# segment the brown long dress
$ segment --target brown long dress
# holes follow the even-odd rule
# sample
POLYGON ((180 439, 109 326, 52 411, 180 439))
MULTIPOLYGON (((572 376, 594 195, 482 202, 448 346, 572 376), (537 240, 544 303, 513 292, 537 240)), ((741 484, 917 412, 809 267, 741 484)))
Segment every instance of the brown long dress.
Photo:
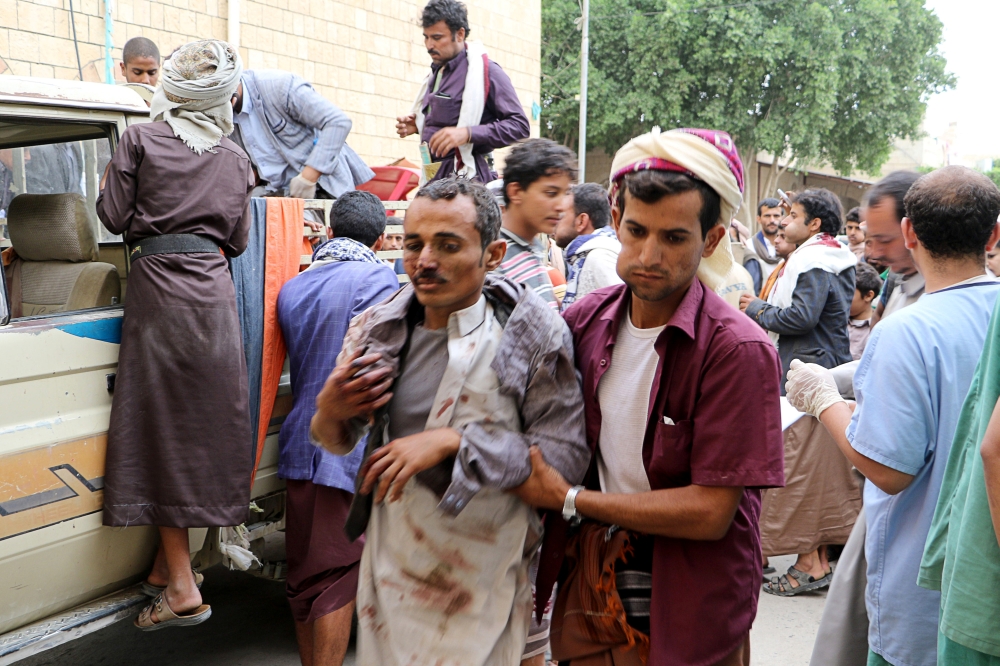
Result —
POLYGON ((861 484, 852 467, 824 426, 812 416, 805 415, 784 431, 785 466, 785 487, 764 490, 759 524, 764 557, 810 553, 822 545, 845 544, 850 534, 862 505, 861 484))
MULTIPOLYGON (((109 430, 104 497, 105 526, 150 525, 177 527, 231 526, 244 522, 248 507, 254 442, 250 430, 247 375, 233 284, 225 257, 217 253, 151 255, 137 259, 130 268, 118 370, 109 430)), ((141 239, 163 234, 193 233, 218 242, 227 256, 237 256, 246 249, 250 229, 249 194, 254 182, 248 157, 236 144, 225 138, 213 151, 197 155, 175 136, 165 121, 128 127, 112 160, 106 185, 97 202, 98 217, 111 232, 123 234, 130 246, 141 239)))

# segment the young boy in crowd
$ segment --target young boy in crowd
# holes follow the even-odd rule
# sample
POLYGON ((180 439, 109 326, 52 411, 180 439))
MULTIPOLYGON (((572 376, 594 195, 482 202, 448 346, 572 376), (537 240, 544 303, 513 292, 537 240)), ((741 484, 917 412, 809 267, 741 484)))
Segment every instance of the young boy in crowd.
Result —
POLYGON ((126 42, 123 48, 122 59, 120 65, 121 73, 127 83, 141 83, 155 88, 159 78, 161 56, 155 43, 146 37, 134 37, 126 42))
POLYGON ((549 263, 549 246, 541 234, 554 234, 558 223, 572 208, 573 202, 569 194, 572 184, 577 179, 577 163, 575 153, 548 139, 534 138, 516 144, 506 158, 503 181, 504 206, 500 238, 506 242, 506 254, 496 272, 516 282, 524 284, 533 290, 554 309, 559 310, 559 301, 555 293, 549 263))
POLYGON ((856 287, 850 310, 849 331, 851 356, 853 360, 859 360, 864 350, 871 331, 871 322, 873 311, 872 302, 880 292, 882 285, 882 281, 875 269, 869 265, 860 262, 857 267, 856 278, 856 287))
POLYGON ((845 232, 848 242, 849 249, 857 256, 859 263, 865 260, 865 249, 866 233, 862 225, 860 218, 860 207, 853 207, 847 214, 845 220, 845 232))

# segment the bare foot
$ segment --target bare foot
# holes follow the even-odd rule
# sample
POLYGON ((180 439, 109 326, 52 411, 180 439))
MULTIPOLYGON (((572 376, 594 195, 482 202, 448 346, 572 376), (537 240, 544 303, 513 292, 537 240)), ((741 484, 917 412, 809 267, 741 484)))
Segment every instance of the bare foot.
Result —
POLYGON ((193 572, 188 570, 185 576, 179 577, 179 580, 171 580, 163 594, 168 606, 178 615, 196 608, 202 604, 202 595, 196 586, 193 572))
POLYGON ((158 587, 167 587, 169 580, 169 571, 163 549, 159 548, 151 571, 147 579, 148 584, 158 587))

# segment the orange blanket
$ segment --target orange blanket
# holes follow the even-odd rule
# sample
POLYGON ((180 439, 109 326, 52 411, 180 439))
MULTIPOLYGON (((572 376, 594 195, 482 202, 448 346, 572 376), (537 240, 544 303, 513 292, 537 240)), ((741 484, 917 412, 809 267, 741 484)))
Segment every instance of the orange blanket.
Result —
POLYGON ((255 479, 272 413, 286 354, 286 348, 277 319, 277 300, 281 287, 299 272, 299 264, 302 252, 304 201, 299 199, 268 197, 267 201, 264 297, 264 328, 261 385, 260 417, 258 423, 257 448, 251 486, 255 479))

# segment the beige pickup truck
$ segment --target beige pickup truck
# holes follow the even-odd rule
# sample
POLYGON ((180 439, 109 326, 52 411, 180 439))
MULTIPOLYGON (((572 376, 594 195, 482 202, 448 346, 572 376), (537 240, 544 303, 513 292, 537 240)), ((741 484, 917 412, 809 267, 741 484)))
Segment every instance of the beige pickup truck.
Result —
MULTIPOLYGON (((119 350, 124 300, 128 297, 129 264, 123 240, 105 231, 94 213, 99 180, 123 132, 130 124, 149 121, 148 107, 135 91, 120 86, 0 76, 0 249, 13 248, 23 261, 16 295, 5 279, 0 290, 0 666, 13 662, 137 613, 143 598, 134 587, 149 571, 158 539, 153 527, 109 528, 101 526, 106 439, 119 350), (38 195, 18 200, 23 193, 38 195)), ((277 478, 277 431, 291 404, 286 375, 280 389, 252 495, 261 512, 247 512, 248 539, 254 540, 283 527, 284 482, 277 478)), ((191 554, 202 568, 219 561, 219 530, 191 530, 191 554)))

